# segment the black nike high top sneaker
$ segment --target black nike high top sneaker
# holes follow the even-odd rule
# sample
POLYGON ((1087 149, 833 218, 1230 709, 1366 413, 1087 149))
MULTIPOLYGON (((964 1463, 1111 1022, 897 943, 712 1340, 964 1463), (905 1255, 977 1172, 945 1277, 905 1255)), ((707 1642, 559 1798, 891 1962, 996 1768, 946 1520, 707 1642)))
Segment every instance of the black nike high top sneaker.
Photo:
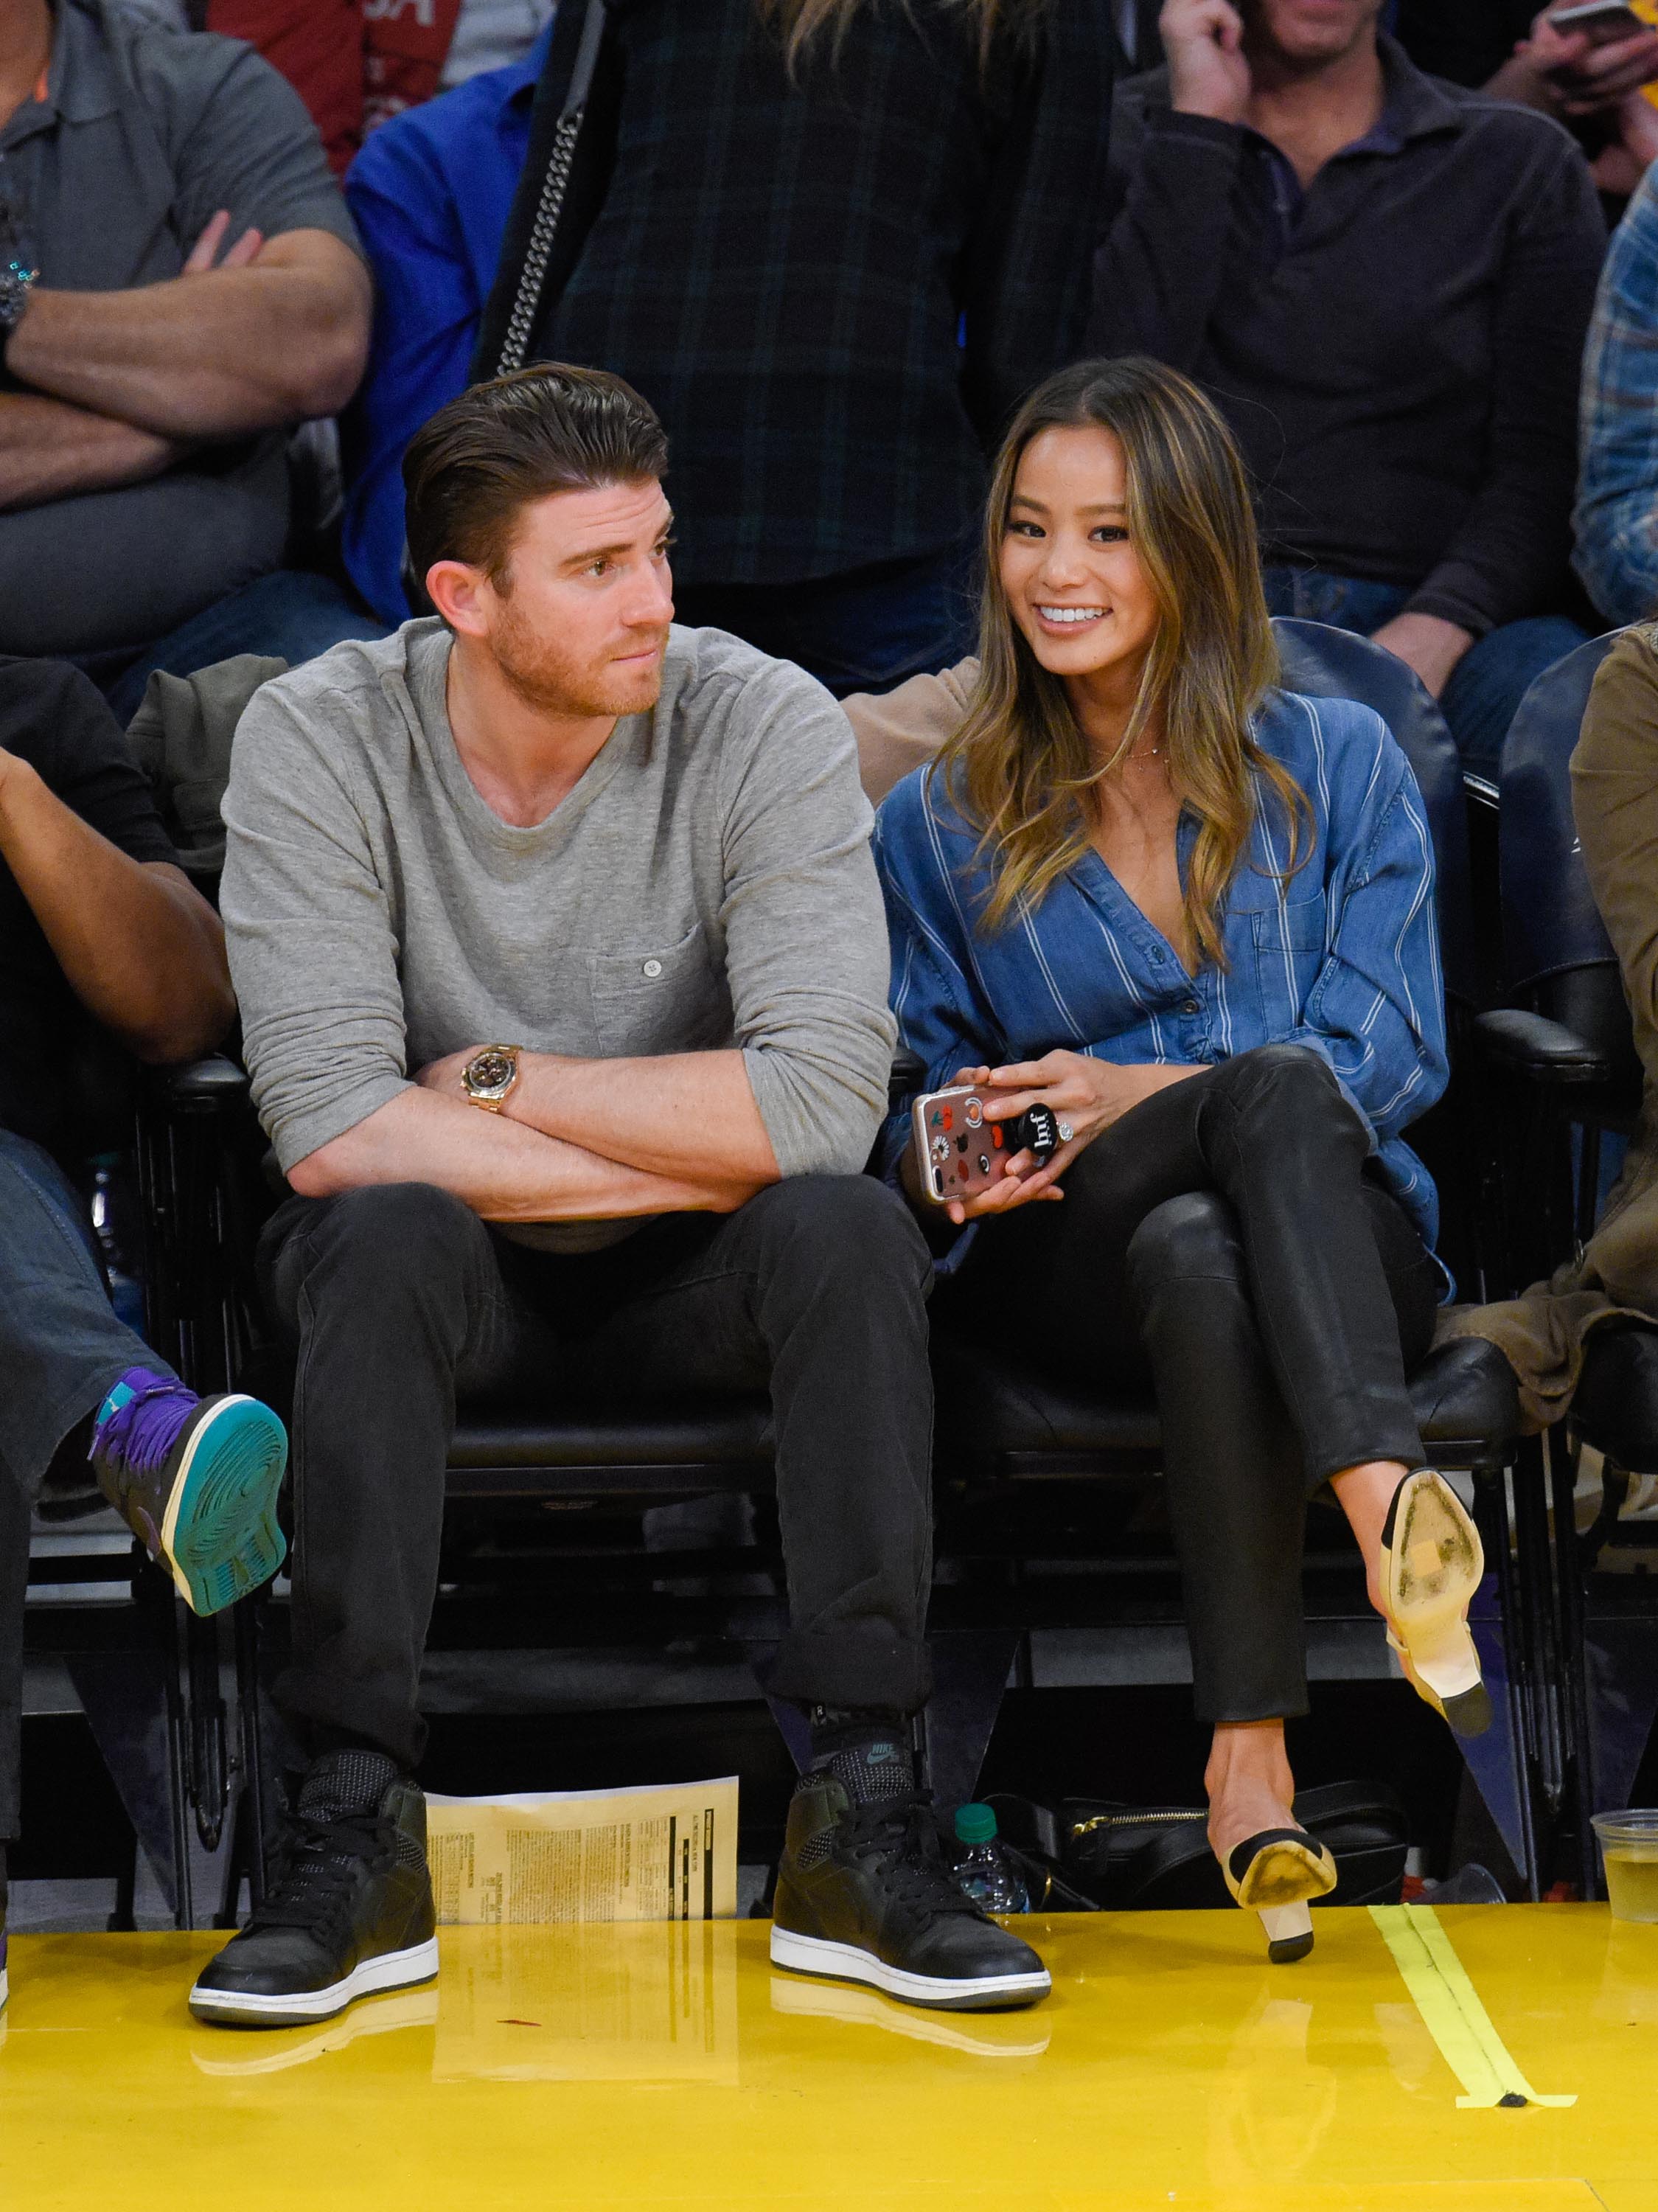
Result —
POLYGON ((770 1955, 774 1965, 799 1972, 864 1983, 910 2004, 953 2010, 997 2010, 1026 2007, 1049 1993, 1051 1979, 1038 1954, 966 1898, 944 1859, 936 1820, 915 1785, 912 1754, 896 1730, 873 1735, 849 1730, 838 1748, 825 1750, 801 1778, 791 1803, 775 1895, 770 1955))
POLYGON ((291 2026, 325 2021, 361 1997, 430 1980, 439 1970, 434 1911, 427 1863, 425 1806, 421 1790, 381 1753, 349 1747, 329 1753, 315 1761, 305 1778, 295 1813, 289 1816, 270 1892, 244 1928, 204 1970, 190 1996, 191 2010, 203 2021, 246 2027, 291 2026))

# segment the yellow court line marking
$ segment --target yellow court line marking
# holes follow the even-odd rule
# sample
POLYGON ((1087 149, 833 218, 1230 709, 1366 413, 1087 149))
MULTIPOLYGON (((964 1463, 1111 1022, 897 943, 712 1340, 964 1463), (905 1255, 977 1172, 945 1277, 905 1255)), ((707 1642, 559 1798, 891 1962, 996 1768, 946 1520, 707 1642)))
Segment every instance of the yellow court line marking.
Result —
POLYGON ((1576 2095, 1545 2095, 1532 2087, 1505 2047, 1434 1910, 1430 1905, 1372 1906, 1369 1909, 1390 1951, 1417 2008, 1444 2058, 1462 2083, 1464 2093, 1455 2100, 1459 2108, 1491 2108, 1505 2103, 1564 2108, 1576 2105, 1576 2095))

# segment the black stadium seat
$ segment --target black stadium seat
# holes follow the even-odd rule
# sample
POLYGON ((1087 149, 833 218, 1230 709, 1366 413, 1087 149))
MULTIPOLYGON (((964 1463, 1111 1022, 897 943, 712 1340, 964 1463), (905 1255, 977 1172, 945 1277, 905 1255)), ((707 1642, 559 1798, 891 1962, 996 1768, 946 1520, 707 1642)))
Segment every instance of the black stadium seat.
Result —
POLYGON ((1510 1153, 1512 1208, 1505 1273, 1511 1287, 1539 1279, 1587 1236, 1592 1222, 1602 1131, 1628 1132, 1639 1105, 1641 1081, 1618 962, 1598 913, 1576 839, 1569 764, 1594 676, 1613 640, 1609 636, 1588 641, 1538 678, 1517 711, 1505 744, 1500 781, 1499 861, 1505 1007, 1485 1015, 1479 1024, 1485 1056, 1503 1074, 1519 1076, 1526 1091, 1523 1139, 1510 1153), (1558 1136, 1568 1125, 1582 1131, 1581 1173, 1575 1180, 1558 1136))
POLYGON ((603 1474, 608 1495, 643 1499, 727 1489, 742 1494, 769 1483, 774 1451, 770 1405, 760 1399, 712 1401, 706 1406, 653 1414, 647 1408, 629 1415, 624 1424, 612 1415, 570 1416, 554 1425, 531 1413, 461 1418, 451 1447, 447 1489, 451 1498, 500 1498, 591 1494, 596 1475, 603 1474))
MULTIPOLYGON (((1589 641, 1540 676, 1528 691, 1509 730, 1502 762, 1498 827, 1506 1006, 1479 1018, 1480 1045, 1497 1078, 1491 1091, 1503 1152, 1499 1187, 1510 1195, 1505 1278, 1493 1295, 1516 1292, 1547 1274, 1587 1240, 1595 1222, 1603 1135, 1629 1135, 1639 1112, 1643 1081, 1617 959, 1596 908, 1573 818, 1569 765, 1595 674, 1616 635, 1589 641)), ((1658 1473, 1658 1329, 1614 1322, 1591 1335, 1569 1418, 1551 1441, 1558 1594, 1558 1674, 1564 1759, 1575 1769, 1582 1859, 1591 1894, 1599 1872, 1587 1816, 1627 1804, 1658 1702, 1658 1621, 1637 1577, 1595 1573, 1605 1547, 1643 1541, 1644 1528, 1620 1529, 1617 1516, 1632 1474, 1658 1473), (1602 1504, 1589 1532, 1579 1540, 1575 1494, 1582 1445, 1603 1455, 1602 1504)))
MULTIPOLYGON (((1005 1460, 1012 1474, 1087 1475, 1108 1457, 1125 1472, 1157 1468, 1161 1442, 1157 1408, 1149 1400, 1103 1400, 1044 1379, 1000 1355, 988 1364, 982 1351, 944 1340, 935 1346, 933 1363, 938 1387, 940 1442, 954 1465, 1005 1460)), ((1425 1443, 1438 1465, 1496 1474, 1509 1465, 1518 1430, 1517 1405, 1511 1377, 1468 1340, 1440 1346, 1411 1377, 1412 1397, 1425 1443)))
POLYGON ((1461 769, 1455 745, 1436 701, 1406 663, 1353 633, 1310 621, 1280 617, 1273 621, 1286 688, 1314 696, 1357 698, 1379 713, 1408 758, 1424 798, 1435 845, 1437 908, 1447 992, 1453 1006, 1473 1006, 1476 994, 1473 959, 1473 921, 1461 769))

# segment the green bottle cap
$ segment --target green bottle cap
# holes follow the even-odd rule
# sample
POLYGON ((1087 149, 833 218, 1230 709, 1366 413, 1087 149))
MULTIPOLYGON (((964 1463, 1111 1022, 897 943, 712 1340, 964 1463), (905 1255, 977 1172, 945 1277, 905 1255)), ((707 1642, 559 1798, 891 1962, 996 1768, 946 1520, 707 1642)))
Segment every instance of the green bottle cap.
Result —
POLYGON ((994 1809, 987 1804, 971 1803, 958 1807, 955 1815, 955 1833, 958 1841, 969 1844, 979 1844, 994 1840, 999 1833, 994 1809))

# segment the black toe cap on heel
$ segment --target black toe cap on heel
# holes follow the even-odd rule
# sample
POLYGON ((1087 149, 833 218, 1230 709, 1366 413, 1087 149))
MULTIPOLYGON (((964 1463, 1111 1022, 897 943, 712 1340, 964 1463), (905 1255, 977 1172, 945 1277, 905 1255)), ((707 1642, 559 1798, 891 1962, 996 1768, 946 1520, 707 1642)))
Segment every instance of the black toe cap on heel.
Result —
POLYGON ((1485 1733, 1493 1723, 1494 1711, 1489 1692, 1482 1680, 1467 1692, 1442 1700, 1442 1708, 1447 1723, 1457 1736, 1466 1739, 1477 1737, 1485 1733))
POLYGON ((1284 1965, 1298 1962, 1307 1957, 1314 1948, 1315 1936, 1311 1931, 1299 1936, 1268 1942, 1268 1961, 1274 1965, 1284 1965))

